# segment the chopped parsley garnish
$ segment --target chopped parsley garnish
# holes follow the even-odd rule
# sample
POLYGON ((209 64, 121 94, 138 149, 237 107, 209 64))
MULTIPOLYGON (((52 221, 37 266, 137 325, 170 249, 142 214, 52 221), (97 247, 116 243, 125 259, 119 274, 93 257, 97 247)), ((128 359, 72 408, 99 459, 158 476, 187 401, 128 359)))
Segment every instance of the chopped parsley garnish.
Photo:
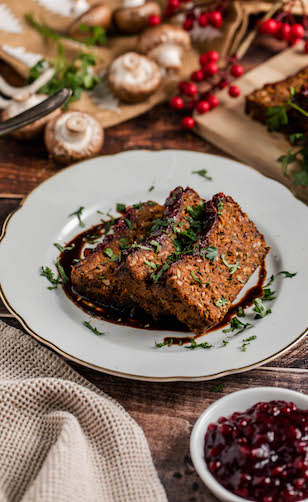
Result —
POLYGON ((69 251, 73 249, 74 248, 74 244, 70 246, 61 246, 60 244, 56 243, 54 243, 54 246, 62 253, 66 251, 69 251))
POLYGON ((81 23, 78 27, 78 31, 81 33, 86 33, 89 35, 85 40, 81 40, 81 44, 82 42, 88 46, 102 45, 106 45, 107 41, 107 38, 105 29, 101 26, 97 25, 91 26, 81 23))
POLYGON ((279 130, 282 126, 284 126, 288 124, 288 119, 287 110, 285 105, 281 106, 277 106, 269 107, 267 111, 267 121, 268 129, 271 131, 279 130))
POLYGON ((283 274, 286 278, 292 278, 297 275, 297 271, 296 273, 291 273, 287 271, 280 271, 277 275, 283 274))
POLYGON ((115 220, 112 216, 111 219, 103 222, 104 224, 104 235, 107 235, 114 224, 115 222, 115 220))
POLYGON ((117 202, 116 207, 117 212, 121 213, 125 212, 126 208, 125 204, 119 203, 118 204, 117 202))
POLYGON ((98 331, 96 327, 94 327, 89 323, 91 322, 85 321, 83 323, 84 327, 85 326, 92 331, 95 335, 100 336, 105 335, 105 333, 98 331))
POLYGON ((78 210, 70 214, 69 217, 74 216, 76 216, 78 219, 80 227, 85 227, 85 223, 82 221, 81 216, 84 209, 84 207, 80 207, 78 210))
POLYGON ((158 268, 156 267, 158 266, 154 263, 147 260, 145 260, 145 264, 151 268, 154 269, 158 268))
POLYGON ((149 247, 142 245, 140 245, 135 243, 130 247, 135 248, 139 248, 143 250, 147 250, 151 251, 152 249, 149 247))
POLYGON ((52 271, 49 267, 45 267, 44 269, 43 265, 40 270, 40 275, 47 278, 48 281, 52 284, 53 284, 53 287, 48 287, 49 290, 54 289, 56 289, 58 284, 60 283, 59 278, 57 278, 55 277, 53 272, 52 271))
POLYGON ((254 301, 254 306, 253 310, 258 313, 255 315, 255 319, 257 319, 265 317, 266 315, 271 313, 271 309, 268 308, 263 304, 262 299, 258 298, 257 297, 254 301))
POLYGON ((161 247, 161 246, 157 241, 153 240, 149 243, 156 248, 155 251, 155 253, 158 253, 160 251, 161 247))
POLYGON ((189 341, 190 341, 191 345, 187 346, 184 347, 187 349, 192 350, 201 348, 204 349, 208 349, 212 348, 212 345, 208 344, 208 342, 204 342, 199 344, 198 345, 192 337, 189 341))
POLYGON ((249 329, 254 326, 253 325, 249 323, 244 323, 241 321, 235 316, 236 317, 233 317, 229 325, 230 327, 223 330, 224 333, 230 333, 228 332, 238 331, 232 336, 235 336, 241 333, 247 329, 249 329))
POLYGON ((218 308, 219 307, 225 306, 227 304, 227 300, 223 297, 219 299, 215 302, 215 304, 218 308))
POLYGON ((154 283, 157 283, 158 281, 165 271, 169 269, 170 265, 166 263, 162 266, 162 267, 158 272, 157 274, 152 273, 151 276, 150 276, 154 283))
POLYGON ((229 341, 223 340, 222 343, 221 347, 224 347, 228 345, 229 341))
POLYGON ((107 248, 104 250, 104 254, 109 257, 111 261, 115 261, 117 257, 117 255, 113 253, 112 249, 111 248, 107 248))
POLYGON ((155 342, 155 347, 158 348, 168 345, 167 346, 171 347, 169 346, 173 345, 173 338, 171 338, 164 341, 165 342, 159 343, 155 342))
POLYGON ((201 177, 202 177, 207 180, 212 180, 212 177, 208 175, 207 170, 205 169, 200 169, 202 170, 192 171, 192 174, 197 174, 201 177))
POLYGON ((224 205, 223 201, 220 197, 219 200, 217 210, 217 214, 220 215, 222 214, 222 212, 224 205))
POLYGON ((128 247, 128 242, 129 242, 127 238, 121 238, 120 241, 120 248, 124 250, 124 249, 128 249, 129 245, 128 247))
POLYGON ((243 340, 243 342, 241 348, 242 351, 246 351, 246 347, 250 344, 251 341, 256 339, 258 337, 255 335, 253 335, 248 338, 243 340))
POLYGON ((274 281, 275 280, 275 276, 273 275, 272 274, 268 282, 265 286, 265 287, 269 287, 274 281))
POLYGON ((213 246, 209 246, 208 248, 205 248, 201 250, 200 254, 206 258, 210 260, 216 261, 218 254, 218 250, 217 248, 213 246))
POLYGON ((143 204, 144 203, 140 202, 135 204, 132 206, 135 210, 136 209, 140 210, 142 208, 143 204))
POLYGON ((245 313, 243 307, 241 306, 239 306, 237 310, 237 313, 238 317, 245 317, 245 313))
POLYGON ((196 282, 200 284, 201 284, 202 280, 201 282, 201 279, 196 276, 195 275, 193 271, 191 271, 191 276, 194 280, 196 282))
POLYGON ((63 284, 67 284, 69 282, 69 278, 67 276, 63 267, 58 260, 56 263, 56 266, 58 270, 60 276, 63 282, 63 284))
POLYGON ((73 263, 77 264, 78 263, 81 261, 81 258, 75 258, 74 260, 73 258, 73 263))
POLYGON ((221 258, 223 262, 229 269, 230 276, 231 275, 236 271, 239 266, 239 262, 237 260, 236 264, 230 264, 226 261, 224 252, 221 256, 221 258))
POLYGON ((221 392, 223 391, 223 384, 219 384, 212 386, 210 390, 210 392, 216 392, 214 393, 221 392))
POLYGON ((132 222, 128 219, 124 218, 124 220, 128 226, 129 228, 133 230, 134 228, 134 226, 132 222))
POLYGON ((274 296, 275 292, 276 291, 271 291, 271 289, 270 288, 267 288, 263 289, 263 295, 261 299, 263 301, 270 301, 275 299, 276 297, 274 296))
POLYGON ((101 237, 101 235, 97 234, 99 235, 88 235, 84 236, 83 240, 88 243, 92 244, 97 242, 101 237))
POLYGON ((148 192, 150 192, 154 190, 155 186, 153 185, 151 185, 148 190, 148 192))

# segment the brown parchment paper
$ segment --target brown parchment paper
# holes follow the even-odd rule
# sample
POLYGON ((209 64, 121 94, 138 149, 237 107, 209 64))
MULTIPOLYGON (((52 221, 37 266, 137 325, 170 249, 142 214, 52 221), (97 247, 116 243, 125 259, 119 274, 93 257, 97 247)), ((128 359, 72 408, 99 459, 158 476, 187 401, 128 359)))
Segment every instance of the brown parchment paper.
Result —
POLYGON ((282 155, 286 153, 290 147, 288 140, 283 134, 275 132, 269 132, 265 126, 251 119, 244 111, 246 95, 267 83, 281 80, 295 73, 308 64, 308 57, 303 50, 303 43, 282 52, 243 76, 237 82, 243 92, 238 99, 231 98, 225 90, 218 94, 221 104, 218 108, 205 115, 196 115, 196 132, 204 138, 234 157, 255 168, 267 176, 284 184, 300 199, 308 204, 308 187, 293 184, 291 179, 285 176, 281 170, 281 164, 276 160, 282 155))

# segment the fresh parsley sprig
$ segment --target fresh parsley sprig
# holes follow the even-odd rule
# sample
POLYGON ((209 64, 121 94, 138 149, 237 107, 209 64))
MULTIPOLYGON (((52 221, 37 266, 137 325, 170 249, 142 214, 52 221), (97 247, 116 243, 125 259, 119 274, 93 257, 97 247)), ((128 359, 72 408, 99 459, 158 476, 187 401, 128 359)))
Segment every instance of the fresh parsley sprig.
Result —
POLYGON ((98 331, 98 329, 90 324, 90 322, 86 321, 85 322, 84 320, 83 325, 86 327, 94 333, 95 335, 100 336, 105 335, 105 333, 103 332, 98 331))
POLYGON ((224 333, 228 333, 236 331, 233 336, 235 336, 239 334, 248 329, 252 328, 254 326, 250 323, 244 323, 241 321, 235 316, 236 317, 233 317, 229 325, 229 328, 224 329, 223 331, 224 333))
POLYGON ((40 270, 40 275, 47 278, 47 280, 54 286, 50 287, 50 285, 48 288, 49 290, 56 289, 60 281, 59 277, 55 277, 53 272, 52 271, 49 267, 44 267, 42 266, 40 270))
POLYGON ((192 171, 192 174, 196 174, 205 179, 206 180, 212 181, 212 177, 208 175, 208 173, 206 169, 199 169, 201 170, 192 171))
POLYGON ((242 342, 243 342, 241 346, 241 350, 245 352, 247 349, 248 344, 249 346, 251 341, 256 339, 258 337, 255 335, 253 335, 248 338, 243 340, 242 342))
POLYGON ((81 206, 79 209, 74 212, 70 214, 69 213, 69 217, 74 216, 76 216, 78 219, 80 227, 85 227, 85 224, 82 219, 81 216, 84 209, 85 208, 81 206))

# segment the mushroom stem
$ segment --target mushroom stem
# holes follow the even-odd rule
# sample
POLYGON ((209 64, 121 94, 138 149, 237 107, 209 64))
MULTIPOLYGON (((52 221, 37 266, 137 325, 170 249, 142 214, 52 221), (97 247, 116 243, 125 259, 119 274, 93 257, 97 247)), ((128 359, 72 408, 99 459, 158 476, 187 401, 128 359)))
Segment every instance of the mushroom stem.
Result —
POLYGON ((55 70, 52 68, 48 68, 45 72, 32 83, 28 85, 21 87, 17 87, 13 86, 6 82, 2 76, 0 76, 0 92, 7 96, 12 97, 19 99, 25 99, 36 92, 39 88, 46 84, 53 77, 55 70))

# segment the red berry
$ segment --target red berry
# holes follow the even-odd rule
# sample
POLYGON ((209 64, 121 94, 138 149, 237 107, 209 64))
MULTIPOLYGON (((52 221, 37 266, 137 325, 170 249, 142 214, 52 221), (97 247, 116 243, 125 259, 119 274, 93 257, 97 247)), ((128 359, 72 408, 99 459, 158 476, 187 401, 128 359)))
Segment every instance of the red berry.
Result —
POLYGON ((211 94, 209 95, 208 95, 207 99, 210 105, 211 109, 212 109, 218 106, 219 104, 219 98, 218 100, 217 96, 211 94))
POLYGON ((304 35, 304 29, 303 25, 297 23, 292 26, 291 27, 291 38, 294 39, 302 39, 304 35))
POLYGON ((161 17, 156 15, 153 15, 149 16, 149 17, 147 22, 149 26, 156 26, 160 24, 161 22, 161 17))
POLYGON ((279 27, 277 22, 273 19, 269 19, 261 23, 259 31, 263 34, 274 35, 275 35, 279 27))
POLYGON ((304 49, 307 54, 308 54, 308 39, 305 43, 305 45, 304 49))
POLYGON ((291 27, 290 24, 286 23, 281 23, 281 25, 278 30, 276 35, 278 39, 288 41, 290 38, 291 31, 291 27))
POLYGON ((208 53, 203 53, 199 58, 200 65, 203 66, 207 64, 208 62, 208 53))
POLYGON ((233 97, 238 97, 241 93, 241 91, 239 87, 237 86, 230 86, 228 91, 230 96, 233 97))
POLYGON ((210 105, 208 101, 199 101, 196 106, 196 109, 199 114, 203 114, 209 111, 210 109, 210 105))
POLYGON ((186 81, 181 81, 180 83, 179 81, 178 87, 179 85, 179 89, 181 93, 185 93, 186 88, 188 84, 188 82, 186 81))
POLYGON ((185 87, 184 93, 186 96, 190 96, 193 97, 197 94, 198 90, 196 84, 192 83, 187 83, 187 85, 185 87))
POLYGON ((210 62, 216 62, 218 61, 220 57, 218 52, 214 50, 209 50, 211 51, 208 51, 207 55, 209 63, 210 62))
POLYGON ((184 103, 183 99, 179 96, 174 96, 169 102, 170 107, 174 109, 179 110, 183 109, 184 105, 184 103))
POLYGON ((209 23, 214 27, 219 28, 217 29, 221 28, 222 24, 223 21, 221 12, 217 11, 214 11, 209 13, 209 23))
POLYGON ((216 63, 214 62, 208 62, 203 68, 203 72, 205 77, 207 76, 211 76, 215 75, 218 71, 218 67, 216 63))
POLYGON ((191 75, 191 80, 192 80, 196 82, 201 82, 203 79, 203 72, 200 68, 200 70, 194 71, 191 75))
POLYGON ((168 0, 168 2, 167 6, 173 10, 177 9, 180 5, 180 4, 179 0, 168 0))
POLYGON ((222 89, 226 88, 229 84, 227 80, 222 80, 219 84, 219 88, 222 89))
POLYGON ((183 25, 183 29, 187 31, 190 31, 193 27, 193 20, 189 18, 188 18, 184 21, 183 25))
POLYGON ((243 75, 244 71, 243 66, 238 64, 236 64, 232 66, 230 70, 231 75, 237 78, 243 75))
POLYGON ((208 17, 207 13, 203 13, 199 16, 198 21, 199 26, 204 27, 206 27, 208 24, 208 17))
POLYGON ((181 122, 181 126, 185 129, 189 129, 188 130, 193 128, 195 124, 195 122, 194 118, 190 116, 187 116, 183 118, 181 122))

